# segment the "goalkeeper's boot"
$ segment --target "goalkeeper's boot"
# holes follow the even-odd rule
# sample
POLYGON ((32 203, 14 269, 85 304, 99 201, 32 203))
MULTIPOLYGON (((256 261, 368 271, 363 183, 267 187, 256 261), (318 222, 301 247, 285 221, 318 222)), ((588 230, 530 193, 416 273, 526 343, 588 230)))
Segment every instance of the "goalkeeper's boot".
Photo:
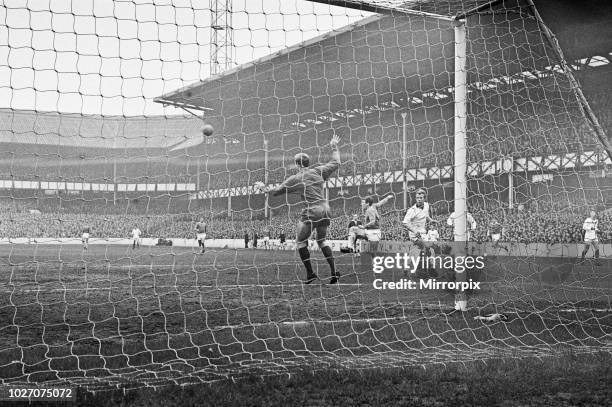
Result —
POLYGON ((335 272, 331 277, 329 284, 337 284, 339 280, 340 276, 340 274, 339 272, 335 272))
POLYGON ((306 279, 302 282, 305 284, 310 284, 315 281, 318 280, 318 275, 314 273, 307 275, 306 279))

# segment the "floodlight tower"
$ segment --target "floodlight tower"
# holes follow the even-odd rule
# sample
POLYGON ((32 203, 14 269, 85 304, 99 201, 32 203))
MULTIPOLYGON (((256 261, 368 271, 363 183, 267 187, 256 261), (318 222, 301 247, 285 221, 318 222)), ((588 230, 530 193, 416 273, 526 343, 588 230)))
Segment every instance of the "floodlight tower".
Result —
POLYGON ((210 0, 211 20, 210 64, 211 75, 218 74, 231 67, 233 59, 233 39, 232 16, 232 0, 210 0))

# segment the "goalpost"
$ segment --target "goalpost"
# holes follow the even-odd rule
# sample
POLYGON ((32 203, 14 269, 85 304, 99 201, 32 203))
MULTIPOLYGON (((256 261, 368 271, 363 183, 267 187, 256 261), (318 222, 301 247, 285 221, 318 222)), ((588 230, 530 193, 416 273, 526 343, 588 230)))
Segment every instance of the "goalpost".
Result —
MULTIPOLYGON (((230 17, 236 62, 227 72, 210 66, 212 20, 208 6, 180 0, 157 5, 113 1, 28 3, 10 0, 0 7, 0 160, 0 384, 66 384, 91 389, 160 387, 338 369, 357 370, 477 362, 492 359, 610 351, 612 218, 602 210, 612 205, 612 183, 604 176, 612 163, 606 134, 611 127, 611 44, 591 38, 572 48, 546 17, 547 9, 528 0, 365 1, 247 2, 230 17), (324 184, 332 212, 328 240, 346 242, 349 221, 361 213, 364 198, 396 197, 381 208, 382 253, 392 255, 410 247, 401 223, 419 188, 426 188, 441 239, 440 254, 456 241, 486 248, 485 270, 475 272, 408 271, 394 266, 377 273, 368 257, 335 253, 340 285, 303 285, 305 270, 290 244, 304 205, 298 195, 266 196, 253 187, 259 182, 274 187, 295 172, 293 155, 306 152, 314 165, 327 162, 331 155, 329 140, 340 134, 342 165, 324 184), (591 207, 601 212, 601 259, 578 263, 582 225, 591 207), (421 279, 441 283, 475 281, 482 285, 463 294, 444 288, 412 289, 406 286, 421 279), (261 242, 267 229, 276 241, 284 233, 288 250, 261 251, 251 248, 256 233, 261 242), (194 249, 195 225, 203 217, 207 223, 206 254, 194 249), (129 232, 137 227, 143 232, 141 248, 127 246, 129 232), (92 229, 88 251, 80 249, 83 229, 92 229), (204 121, 214 127, 214 134, 201 134, 204 121), (494 245, 488 241, 498 228, 502 239, 494 245), (504 314, 504 319, 480 320, 488 314, 504 314), (474 230, 468 223, 468 211, 477 221, 474 230), (446 225, 451 212, 455 212, 453 227, 446 225)), ((327 278, 330 269, 319 251, 311 251, 311 262, 319 276, 327 278)))

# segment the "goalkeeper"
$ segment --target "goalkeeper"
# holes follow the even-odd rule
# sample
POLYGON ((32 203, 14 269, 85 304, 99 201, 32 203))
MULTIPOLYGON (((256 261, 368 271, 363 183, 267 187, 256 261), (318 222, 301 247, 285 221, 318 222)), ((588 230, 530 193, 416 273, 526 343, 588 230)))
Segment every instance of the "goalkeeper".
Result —
POLYGON ((336 270, 334 259, 331 248, 326 240, 328 226, 330 225, 330 209, 329 204, 323 193, 324 182, 338 169, 341 163, 338 147, 340 140, 339 136, 334 135, 329 143, 332 149, 332 159, 326 164, 310 167, 310 157, 304 153, 300 153, 295 156, 295 162, 299 170, 297 174, 289 177, 283 183, 277 187, 270 189, 261 183, 256 183, 256 188, 264 192, 269 192, 276 196, 291 193, 300 194, 307 207, 302 212, 297 229, 296 244, 299 254, 307 273, 305 283, 309 284, 318 278, 312 268, 308 246, 308 240, 314 230, 316 234, 316 241, 327 261, 331 270, 330 285, 338 282, 339 274, 336 270))

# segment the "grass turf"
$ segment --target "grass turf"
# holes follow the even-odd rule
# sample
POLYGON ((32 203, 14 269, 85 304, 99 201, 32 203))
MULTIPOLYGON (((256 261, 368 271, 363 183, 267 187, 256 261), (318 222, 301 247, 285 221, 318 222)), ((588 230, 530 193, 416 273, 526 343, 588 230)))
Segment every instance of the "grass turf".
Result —
MULTIPOLYGON (((539 359, 490 360, 476 363, 427 366, 427 368, 377 369, 362 371, 333 371, 297 373, 289 377, 279 376, 264 378, 252 376, 235 382, 226 381, 183 387, 166 387, 161 391, 142 389, 126 393, 118 391, 107 391, 95 394, 79 392, 76 406, 165 406, 289 406, 293 405, 316 406, 475 406, 609 406, 612 402, 612 358, 609 352, 580 356, 569 353, 559 357, 539 359)), ((76 405, 71 403, 47 403, 47 405, 76 405)))
MULTIPOLYGON (((359 385, 361 373, 380 368, 390 372, 421 366, 466 364, 490 360, 565 355, 569 350, 579 356, 610 349, 611 323, 608 264, 598 268, 590 264, 560 264, 559 278, 551 279, 550 262, 545 259, 497 257, 486 265, 490 276, 483 288, 470 299, 475 308, 467 313, 452 313, 453 296, 451 292, 383 291, 372 289, 373 271, 351 255, 338 257, 338 267, 343 274, 342 285, 301 285, 303 271, 294 253, 245 250, 210 250, 203 256, 190 249, 162 247, 133 249, 122 246, 93 246, 85 253, 77 246, 10 246, 0 255, 0 321, 0 379, 5 383, 68 383, 94 390, 153 387, 226 381, 230 377, 245 383, 259 377, 275 378, 315 371, 313 386, 330 371, 342 371, 359 385), (502 310, 510 318, 504 323, 485 323, 472 319, 476 314, 502 310)), ((326 262, 315 253, 315 266, 322 277, 328 274, 326 262)), ((393 272, 385 276, 389 281, 403 276, 393 272)))

